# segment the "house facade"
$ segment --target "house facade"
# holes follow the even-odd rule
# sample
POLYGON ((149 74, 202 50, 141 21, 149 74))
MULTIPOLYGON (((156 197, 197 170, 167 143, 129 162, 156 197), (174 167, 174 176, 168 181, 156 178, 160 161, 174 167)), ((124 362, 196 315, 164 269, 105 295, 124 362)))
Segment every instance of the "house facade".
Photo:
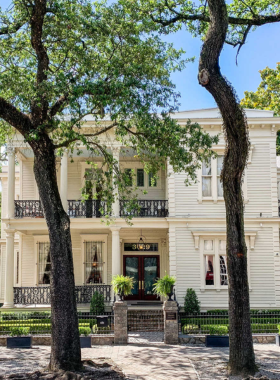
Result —
MULTIPOLYGON (((97 290, 103 293, 108 306, 113 300, 111 281, 113 275, 122 274, 132 276, 135 280, 133 294, 127 298, 131 304, 146 305, 161 302, 152 292, 154 280, 166 273, 176 276, 176 298, 182 306, 187 288, 194 288, 201 303, 201 310, 227 308, 228 301, 226 253, 226 231, 225 208, 220 176, 225 148, 221 118, 217 108, 175 113, 174 117, 183 125, 190 119, 198 123, 212 135, 220 134, 219 144, 213 148, 218 154, 217 158, 203 164, 197 175, 197 182, 187 187, 184 173, 174 174, 167 162, 165 170, 161 170, 155 183, 145 172, 141 164, 129 149, 124 149, 115 141, 113 132, 106 136, 109 147, 122 170, 133 170, 136 176, 139 208, 134 211, 128 210, 124 201, 116 200, 113 206, 114 222, 107 226, 99 211, 101 203, 98 199, 83 202, 81 192, 91 168, 87 161, 92 160, 101 166, 101 157, 89 158, 86 150, 69 158, 66 152, 61 159, 57 159, 57 176, 63 206, 70 216, 77 301, 80 309, 88 310, 90 297, 97 290), (125 217, 133 214, 132 225, 126 222, 125 217)), ((0 265, 0 301, 2 308, 12 310, 48 308, 50 303, 49 294, 50 265, 48 233, 33 172, 34 157, 29 147, 18 134, 8 147, 8 165, 4 166, 1 174, 2 190, 2 209, 0 265)), ((243 187, 245 210, 245 232, 248 251, 248 266, 251 308, 280 308, 280 271, 279 234, 280 222, 278 205, 280 172, 277 168, 276 151, 276 135, 280 125, 280 118, 273 117, 272 111, 246 110, 251 144, 248 164, 245 171, 243 187)), ((89 117, 85 127, 90 127, 93 122, 89 117)))

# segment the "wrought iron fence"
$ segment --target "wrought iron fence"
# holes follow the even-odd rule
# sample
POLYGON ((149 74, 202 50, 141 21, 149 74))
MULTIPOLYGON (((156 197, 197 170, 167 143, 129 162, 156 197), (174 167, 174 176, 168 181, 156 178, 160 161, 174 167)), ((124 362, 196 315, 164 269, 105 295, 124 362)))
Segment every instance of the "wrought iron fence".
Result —
POLYGON ((127 320, 128 328, 128 332, 155 332, 164 330, 164 325, 163 310, 128 310, 127 320))
POLYGON ((120 200, 120 216, 123 217, 129 216, 138 217, 168 217, 168 200, 137 200, 136 203, 124 200, 120 200))
POLYGON ((93 200, 87 200, 83 201, 79 200, 68 200, 68 213, 69 217, 78 218, 94 218, 92 217, 100 218, 106 215, 107 213, 107 206, 105 201, 93 200))
MULTIPOLYGON (((188 334, 215 334, 219 335, 219 330, 224 331, 222 332, 228 331, 229 320, 228 313, 226 312, 220 314, 208 312, 191 315, 180 312, 178 321, 179 325, 179 333, 188 334)), ((278 311, 269 310, 267 311, 256 312, 252 311, 250 315, 252 334, 274 334, 279 333, 280 325, 280 310, 278 311)))
MULTIPOLYGON (((10 336, 13 332, 18 332, 20 327, 25 335, 51 335, 51 312, 38 312, 33 312, 11 313, 0 312, 0 335, 10 336)), ((112 334, 114 333, 114 315, 110 312, 104 313, 102 317, 87 313, 78 312, 79 329, 81 335, 112 334)))
MULTIPOLYGON (((31 305, 50 304, 50 286, 39 286, 37 287, 14 287, 14 304, 31 305)), ((97 292, 102 293, 106 302, 111 302, 111 285, 87 285, 83 286, 75 286, 76 300, 78 304, 85 304, 89 303, 94 293, 97 292)))
POLYGON ((44 216, 43 209, 41 203, 41 201, 37 200, 16 200, 14 201, 15 205, 15 218, 32 217, 38 217, 43 218, 44 216))

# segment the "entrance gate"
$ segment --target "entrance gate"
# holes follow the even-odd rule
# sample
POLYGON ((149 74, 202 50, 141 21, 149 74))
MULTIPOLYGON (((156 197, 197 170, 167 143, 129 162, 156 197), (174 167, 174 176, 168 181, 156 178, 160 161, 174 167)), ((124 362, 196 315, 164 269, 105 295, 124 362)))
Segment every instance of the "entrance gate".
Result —
POLYGON ((164 336, 164 323, 163 310, 128 310, 127 318, 128 326, 128 342, 131 343, 143 344, 156 343, 162 343, 164 336))

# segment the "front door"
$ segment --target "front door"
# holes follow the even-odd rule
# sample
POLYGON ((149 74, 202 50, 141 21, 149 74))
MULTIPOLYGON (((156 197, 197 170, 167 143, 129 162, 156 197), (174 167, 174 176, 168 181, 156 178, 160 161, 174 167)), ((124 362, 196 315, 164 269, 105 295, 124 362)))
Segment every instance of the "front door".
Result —
POLYGON ((132 295, 126 297, 127 300, 157 300, 158 298, 153 292, 153 286, 157 278, 159 278, 159 256, 145 255, 124 255, 124 275, 134 278, 134 286, 132 290, 132 295))

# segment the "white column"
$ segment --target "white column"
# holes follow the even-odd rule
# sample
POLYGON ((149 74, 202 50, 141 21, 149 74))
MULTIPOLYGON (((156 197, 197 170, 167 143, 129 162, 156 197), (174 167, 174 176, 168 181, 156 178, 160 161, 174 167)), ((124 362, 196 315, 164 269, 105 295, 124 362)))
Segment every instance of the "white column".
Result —
MULTIPOLYGON (((114 198, 114 202, 112 206, 113 216, 115 217, 119 217, 120 213, 119 200, 118 187, 113 184, 114 198)), ((117 169, 119 169, 119 159, 120 147, 113 147, 112 150, 113 157, 116 162, 117 160, 117 169)), ((113 182, 115 179, 116 178, 113 178, 113 182)))
POLYGON ((5 279, 4 303, 3 308, 13 308, 14 306, 13 294, 14 278, 14 238, 15 230, 11 229, 7 229, 5 230, 6 234, 6 256, 5 279))
POLYGON ((60 183, 60 194, 63 207, 66 212, 68 211, 68 201, 67 197, 68 189, 68 151, 66 150, 63 155, 61 159, 61 164, 60 183))
POLYGON ((15 205, 14 207, 15 195, 15 153, 14 148, 10 147, 7 148, 8 160, 8 189, 7 212, 7 216, 9 219, 13 219, 14 217, 15 205))
POLYGON ((112 226, 110 229, 111 229, 112 233, 112 276, 121 274, 121 259, 120 240, 120 231, 121 227, 112 226))

